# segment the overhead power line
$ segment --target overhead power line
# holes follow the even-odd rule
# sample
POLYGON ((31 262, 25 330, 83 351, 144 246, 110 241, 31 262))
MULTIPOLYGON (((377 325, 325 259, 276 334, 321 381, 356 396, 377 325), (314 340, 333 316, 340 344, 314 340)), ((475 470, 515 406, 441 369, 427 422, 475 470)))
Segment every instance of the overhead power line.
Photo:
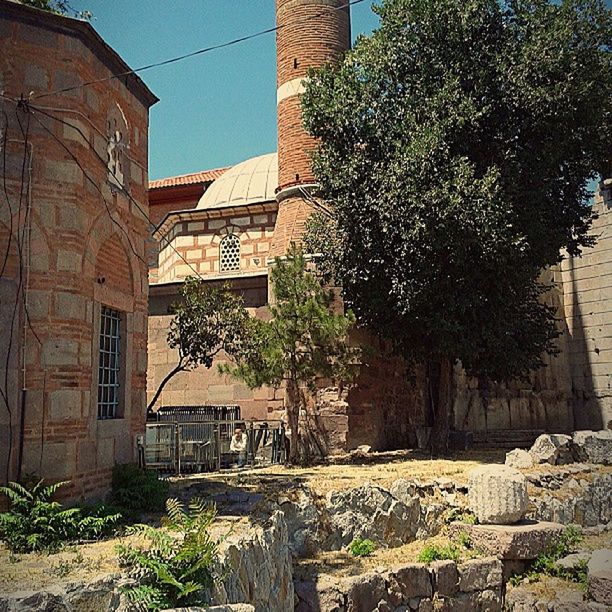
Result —
MULTIPOLYGON (((229 47, 278 31, 293 24, 287 24, 272 27, 228 41, 196 50, 185 54, 115 74, 102 78, 86 82, 79 85, 62 88, 53 91, 40 93, 32 96, 32 99, 38 99, 62 93, 65 93, 114 79, 136 74, 157 67, 163 66, 182 61, 189 58, 205 54, 220 49, 229 47)), ((347 2, 337 7, 327 7, 327 11, 339 11, 352 6, 365 2, 365 0, 347 0, 347 2)), ((299 22, 306 22, 321 17, 326 12, 320 12, 306 17, 299 22)))

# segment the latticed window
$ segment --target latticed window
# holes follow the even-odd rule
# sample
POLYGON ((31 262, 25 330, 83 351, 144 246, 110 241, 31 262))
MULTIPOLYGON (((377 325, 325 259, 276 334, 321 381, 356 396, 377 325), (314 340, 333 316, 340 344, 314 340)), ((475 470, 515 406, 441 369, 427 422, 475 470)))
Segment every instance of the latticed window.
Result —
POLYGON ((112 419, 118 416, 120 392, 121 350, 121 313, 103 305, 101 313, 99 357, 98 398, 98 419, 112 419))
POLYGON ((220 271, 225 271, 238 270, 240 267, 240 239, 234 234, 230 234, 223 238, 220 244, 220 271))

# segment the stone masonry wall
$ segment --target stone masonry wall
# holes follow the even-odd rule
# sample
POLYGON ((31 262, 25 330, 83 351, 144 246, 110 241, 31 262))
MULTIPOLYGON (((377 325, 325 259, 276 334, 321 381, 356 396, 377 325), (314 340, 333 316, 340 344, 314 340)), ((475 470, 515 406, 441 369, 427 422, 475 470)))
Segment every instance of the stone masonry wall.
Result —
POLYGON ((459 365, 455 367, 454 380, 454 402, 453 411, 455 429, 481 432, 512 429, 519 430, 540 430, 552 432, 568 432, 573 430, 572 382, 570 375, 567 329, 565 323, 562 280, 560 270, 554 269, 544 275, 543 281, 556 284, 547 295, 547 303, 555 308, 562 334, 556 342, 560 353, 555 356, 543 355, 546 366, 531 373, 528 381, 516 380, 506 383, 488 383, 469 377, 459 365))
POLYGON ((581 258, 566 258, 561 265, 564 293, 566 322, 568 333, 568 352, 571 369, 572 397, 575 418, 574 429, 594 429, 609 428, 612 424, 612 201, 609 194, 605 199, 601 193, 596 195, 595 212, 599 215, 592 227, 592 233, 599 238, 594 248, 585 250, 581 258))
MULTIPOLYGON (((21 476, 32 472, 48 479, 73 481, 65 491, 71 497, 96 497, 106 491, 114 463, 135 461, 135 435, 144 432, 147 310, 147 269, 144 250, 149 225, 141 212, 122 192, 108 171, 110 137, 119 135, 119 144, 111 153, 122 182, 146 213, 148 108, 156 99, 136 77, 128 87, 116 79, 39 99, 42 107, 67 123, 62 124, 35 111, 30 116, 8 101, 0 103, 9 120, 6 166, 2 170, 6 177, 13 216, 7 206, 0 207, 0 227, 5 235, 12 226, 12 240, 29 233, 29 245, 23 249, 20 270, 13 258, 0 285, 2 303, 15 303, 12 291, 20 282, 27 300, 28 322, 22 298, 17 305, 15 321, 19 340, 11 346, 12 355, 19 368, 18 394, 13 392, 11 428, 2 405, 1 434, 5 441, 10 428, 14 436, 10 479, 16 479, 20 440, 23 433, 21 476), (100 315, 102 305, 121 311, 123 367, 119 418, 101 421, 97 417, 97 398, 100 315), (27 222, 24 216, 26 201, 31 209, 27 222), (91 181, 71 157, 75 156, 91 181), (26 167, 26 182, 22 181, 22 167, 26 167), (28 132, 27 147, 23 130, 28 132)), ((0 89, 10 97, 47 92, 104 78, 125 66, 87 24, 3 1, 0 17, 0 89)), ((1 444, 2 468, 7 464, 7 445, 1 444)))
POLYGON ((399 565, 391 570, 383 572, 371 572, 348 578, 339 579, 329 575, 322 575, 310 580, 295 581, 295 590, 297 598, 296 612, 338 612, 383 610, 391 612, 402 612, 408 610, 429 611, 434 610, 460 612, 471 612, 484 609, 490 612, 501 612, 503 597, 502 562, 494 557, 468 561, 459 565, 452 561, 437 561, 429 566, 415 563, 399 565))

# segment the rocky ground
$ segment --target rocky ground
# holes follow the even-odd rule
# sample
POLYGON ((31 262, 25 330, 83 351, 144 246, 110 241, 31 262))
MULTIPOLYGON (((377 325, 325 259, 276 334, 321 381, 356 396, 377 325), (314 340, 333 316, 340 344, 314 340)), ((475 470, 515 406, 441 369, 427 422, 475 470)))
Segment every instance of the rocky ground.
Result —
MULTIPOLYGON (((608 461, 607 434, 595 440, 587 453, 567 436, 540 440, 534 452, 514 451, 507 460, 504 452, 465 452, 444 460, 432 460, 412 450, 389 453, 351 453, 328 464, 306 468, 275 467, 185 477, 173 480, 170 494, 185 500, 197 495, 217 504, 220 518, 215 529, 220 537, 233 525, 232 534, 223 547, 224 560, 233 567, 216 596, 217 603, 249 601, 257 612, 285 612, 292 608, 295 584, 296 608, 299 612, 361 610, 501 610, 511 565, 493 551, 460 545, 455 560, 429 566, 416 563, 423 547, 457 545, 461 525, 468 527, 474 520, 468 493, 476 485, 467 477, 476 467, 488 465, 503 489, 503 471, 516 469, 501 464, 518 463, 517 490, 528 492, 520 507, 530 520, 582 525, 586 535, 580 549, 584 555, 594 551, 588 594, 574 582, 543 576, 535 580, 515 580, 507 585, 506 605, 517 612, 536 610, 605 610, 591 600, 593 587, 604 601, 608 596, 610 568, 605 564, 612 548, 612 467, 608 461), (346 548, 355 537, 372 539, 376 548, 369 557, 356 558, 346 548), (372 592, 383 603, 369 608, 372 592), (415 575, 421 587, 415 591, 410 584, 415 575)), ((118 569, 114 550, 117 540, 71 547, 56 555, 10 555, 0 548, 0 590, 63 589, 57 601, 72 602, 74 583, 95 583, 95 593, 105 591, 97 577, 117 575, 118 569)), ((115 595, 105 605, 108 610, 122 610, 115 595)), ((12 610, 46 610, 55 607, 8 607, 12 610)), ((564 529, 558 524, 549 532, 548 539, 564 529)), ((491 500, 498 501, 488 485, 483 489, 491 500)), ((70 609, 80 612, 89 609, 71 605, 70 609)))

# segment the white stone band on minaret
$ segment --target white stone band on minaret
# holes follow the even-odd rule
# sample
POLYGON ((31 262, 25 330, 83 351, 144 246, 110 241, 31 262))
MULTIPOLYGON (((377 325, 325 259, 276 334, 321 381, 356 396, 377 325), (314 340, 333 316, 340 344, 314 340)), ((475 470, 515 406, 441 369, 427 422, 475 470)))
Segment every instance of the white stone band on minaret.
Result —
POLYGON ((281 103, 285 99, 293 96, 302 94, 305 89, 305 77, 299 77, 282 84, 277 90, 277 105, 281 103))

